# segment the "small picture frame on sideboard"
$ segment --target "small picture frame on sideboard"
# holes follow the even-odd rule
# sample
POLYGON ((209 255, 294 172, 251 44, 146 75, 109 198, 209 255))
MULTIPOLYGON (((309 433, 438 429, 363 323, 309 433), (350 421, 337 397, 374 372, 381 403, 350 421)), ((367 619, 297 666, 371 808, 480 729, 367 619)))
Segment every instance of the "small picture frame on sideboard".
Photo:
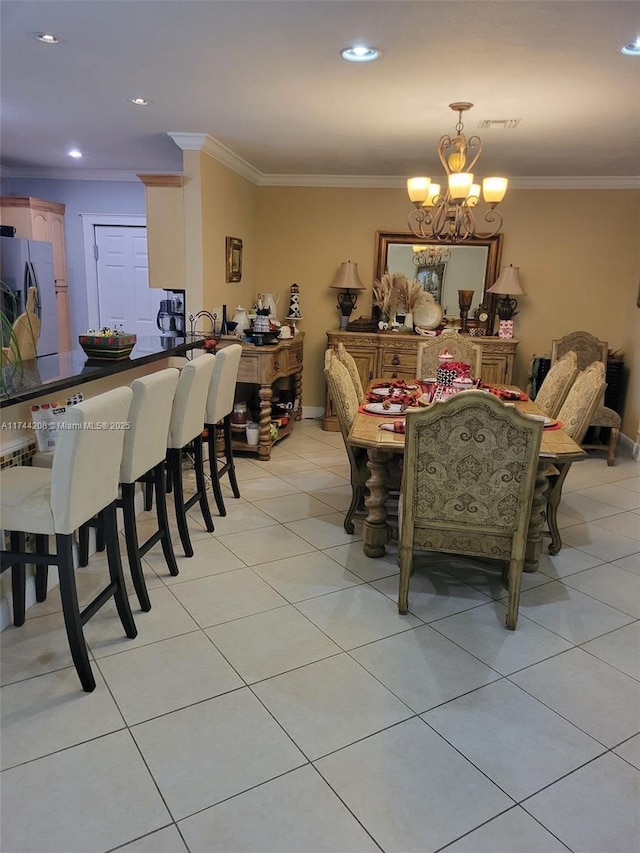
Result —
POLYGON ((226 239, 226 282, 239 282, 242 277, 242 254, 243 248, 242 239, 228 236, 226 239))

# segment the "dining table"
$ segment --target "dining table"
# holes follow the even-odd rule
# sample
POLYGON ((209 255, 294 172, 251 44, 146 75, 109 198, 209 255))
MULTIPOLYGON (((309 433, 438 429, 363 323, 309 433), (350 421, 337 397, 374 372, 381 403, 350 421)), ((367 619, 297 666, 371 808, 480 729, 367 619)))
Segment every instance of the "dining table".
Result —
MULTIPOLYGON (((404 454, 405 434, 380 428, 382 424, 392 424, 399 416, 378 415, 365 411, 361 405, 349 432, 348 440, 350 445, 366 449, 370 474, 367 483, 368 494, 365 498, 366 516, 363 527, 363 549, 366 556, 376 558, 384 556, 390 532, 387 506, 392 467, 401 465, 404 454)), ((537 571, 546 513, 547 495, 549 484, 548 477, 556 464, 570 463, 586 456, 585 452, 559 424, 555 422, 543 430, 532 507, 528 531, 524 568, 527 573, 537 571)), ((513 405, 525 414, 541 417, 546 417, 535 402, 527 398, 504 403, 513 405)), ((387 380, 375 379, 370 383, 367 393, 381 385, 389 384, 387 380)), ((513 392, 514 396, 527 397, 517 386, 505 386, 505 390, 513 392)), ((441 405, 437 402, 430 405, 441 405)))

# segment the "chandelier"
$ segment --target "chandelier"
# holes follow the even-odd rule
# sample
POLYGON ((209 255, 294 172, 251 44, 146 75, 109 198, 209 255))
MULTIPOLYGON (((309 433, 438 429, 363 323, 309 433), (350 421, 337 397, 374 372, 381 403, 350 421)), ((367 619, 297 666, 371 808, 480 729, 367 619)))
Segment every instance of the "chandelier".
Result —
POLYGON ((412 260, 415 265, 421 267, 427 267, 434 266, 449 261, 451 257, 450 251, 446 246, 428 245, 414 245, 412 249, 414 253, 412 260))
POLYGON ((482 144, 479 136, 472 136, 467 139, 463 132, 462 114, 474 105, 467 102, 457 102, 449 105, 452 110, 458 112, 458 120, 453 138, 447 134, 441 137, 437 148, 439 159, 444 167, 447 186, 441 193, 441 185, 432 181, 430 177, 414 177, 407 181, 408 194, 416 209, 409 216, 408 224, 413 234, 420 238, 442 242, 457 242, 475 237, 486 238, 495 235, 502 225, 502 215, 495 209, 506 193, 508 179, 501 177, 488 177, 483 179, 482 184, 474 182, 473 168, 482 153, 482 144), (481 218, 475 208, 479 204, 481 189, 483 199, 488 208, 481 218), (489 230, 483 232, 477 231, 476 220, 482 218, 489 230))

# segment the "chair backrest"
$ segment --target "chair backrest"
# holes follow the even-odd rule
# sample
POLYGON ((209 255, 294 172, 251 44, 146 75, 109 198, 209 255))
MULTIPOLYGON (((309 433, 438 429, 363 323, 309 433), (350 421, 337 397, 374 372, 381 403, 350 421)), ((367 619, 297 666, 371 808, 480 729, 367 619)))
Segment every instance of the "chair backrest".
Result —
POLYGON ((606 389, 605 370, 602 361, 595 361, 584 370, 578 374, 557 416, 558 420, 562 422, 564 429, 576 443, 581 443, 590 423, 594 412, 606 389))
POLYGON ((203 432, 205 411, 209 386, 214 365, 215 357, 210 354, 205 354, 188 362, 180 372, 172 409, 167 446, 171 448, 182 448, 203 432))
POLYGON ((405 455, 402 487, 403 503, 400 541, 421 549, 470 554, 501 559, 523 559, 534 488, 543 424, 542 420, 528 417, 485 392, 467 391, 426 408, 407 412, 405 455))
POLYGON ((173 367, 135 379, 130 386, 133 393, 133 398, 129 412, 130 428, 125 433, 120 476, 120 483, 132 483, 161 462, 166 456, 167 441, 174 397, 179 377, 179 371, 173 367))
POLYGON ((340 361, 347 369, 354 387, 358 400, 363 401, 365 394, 357 366, 356 362, 352 355, 347 351, 342 342, 339 342, 337 349, 337 356, 340 361))
POLYGON ((353 466, 355 460, 354 450, 347 439, 359 407, 359 402, 349 372, 334 352, 332 356, 326 355, 324 375, 338 420, 348 456, 353 466))
POLYGON ((440 336, 419 343, 417 353, 417 369, 416 376, 421 379, 426 378, 434 378, 439 365, 438 356, 446 349, 456 360, 470 364, 472 377, 480 377, 481 371, 482 349, 478 346, 468 342, 458 335, 440 336))
POLYGON ((578 370, 583 371, 595 361, 601 361, 606 369, 608 353, 608 344, 588 332, 576 331, 552 342, 551 365, 553 366, 558 359, 571 350, 576 353, 578 370))
POLYGON ((205 420, 206 424, 215 424, 232 411, 234 402, 236 383, 238 371, 242 354, 242 346, 237 343, 216 351, 211 382, 209 388, 206 407, 205 420))
POLYGON ((575 351, 570 350, 561 357, 549 370, 535 398, 536 405, 548 416, 556 417, 578 373, 577 358, 575 351))
POLYGON ((121 387, 84 401, 70 408, 56 445, 51 474, 51 506, 56 533, 70 534, 116 499, 118 495, 120 466, 128 416, 133 393, 129 387, 121 387))

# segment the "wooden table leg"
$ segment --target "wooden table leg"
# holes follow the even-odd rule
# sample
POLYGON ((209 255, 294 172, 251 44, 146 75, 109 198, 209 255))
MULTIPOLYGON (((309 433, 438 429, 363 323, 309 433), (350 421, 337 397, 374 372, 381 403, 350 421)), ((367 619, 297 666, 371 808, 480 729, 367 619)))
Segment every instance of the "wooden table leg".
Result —
POLYGON ((540 459, 537 468, 535 487, 526 545, 524 572, 534 572, 538 570, 538 562, 541 549, 542 537, 542 532, 544 525, 547 500, 547 493, 549 485, 548 478, 545 473, 549 466, 548 460, 540 459))
POLYGON ((385 544, 388 540, 389 530, 387 523, 387 509, 386 504, 388 495, 387 478, 387 464, 392 454, 378 449, 369 448, 368 453, 368 460, 367 465, 370 471, 370 476, 366 484, 369 491, 368 495, 365 499, 365 503, 368 513, 363 526, 364 552, 366 556, 373 558, 385 556, 385 544))
POLYGON ((271 454, 272 442, 270 429, 271 425, 272 406, 271 402, 273 393, 270 385, 261 385, 258 392, 260 403, 259 430, 258 455, 260 459, 268 460, 271 454))

